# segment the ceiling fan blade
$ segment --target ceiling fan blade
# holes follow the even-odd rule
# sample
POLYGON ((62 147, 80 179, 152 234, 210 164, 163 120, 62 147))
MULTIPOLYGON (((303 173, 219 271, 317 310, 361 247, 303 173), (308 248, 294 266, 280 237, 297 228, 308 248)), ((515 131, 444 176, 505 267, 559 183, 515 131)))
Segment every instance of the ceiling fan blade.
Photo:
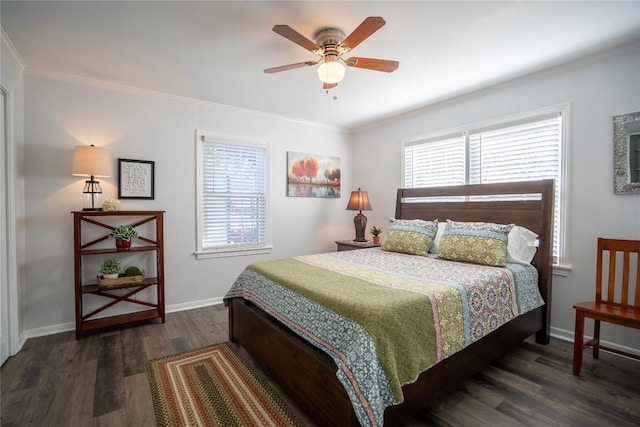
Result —
POLYGON ((387 60, 368 58, 352 57, 345 60, 345 64, 350 67, 362 68, 367 69, 386 72, 392 72, 396 70, 399 65, 398 61, 387 60))
POLYGON ((351 50, 353 49, 363 41, 383 26, 385 25, 385 20, 381 17, 368 17, 340 44, 344 47, 346 47, 351 50))
POLYGON ((298 68, 302 68, 302 67, 315 65, 319 62, 317 61, 305 61, 307 62, 303 62, 286 65, 282 66, 265 69, 264 72, 270 74, 298 68))
POLYGON ((323 83, 323 89, 328 90, 334 88, 338 86, 338 83, 323 83))
POLYGON ((287 25, 275 25, 272 30, 277 33, 291 41, 312 52, 320 48, 319 46, 287 25))

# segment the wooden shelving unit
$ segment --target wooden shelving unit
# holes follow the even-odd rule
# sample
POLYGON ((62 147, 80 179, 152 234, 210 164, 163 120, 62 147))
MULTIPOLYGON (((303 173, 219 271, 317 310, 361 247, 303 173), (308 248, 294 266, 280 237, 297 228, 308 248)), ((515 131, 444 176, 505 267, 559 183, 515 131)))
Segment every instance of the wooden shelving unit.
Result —
POLYGON ((85 334, 113 327, 154 319, 159 319, 165 323, 164 284, 164 262, 163 211, 74 211, 74 263, 76 339, 81 338, 85 334), (141 252, 153 252, 155 256, 155 276, 145 278, 141 281, 106 287, 99 286, 98 283, 83 283, 83 258, 90 257, 108 256, 116 254, 120 257, 141 252), (154 236, 139 233, 134 245, 128 250, 119 250, 112 246, 107 248, 104 242, 109 239, 108 235, 117 225, 108 223, 120 217, 136 229, 151 223, 154 236), (122 301, 142 306, 144 310, 121 314, 99 317, 104 311, 122 301), (107 301, 88 312, 84 306, 84 296, 90 294, 105 298, 107 301), (137 293, 152 287, 156 287, 156 300, 151 302, 133 298, 137 293), (95 235, 88 239, 84 235, 84 228, 92 226, 94 234, 99 230, 97 238, 95 235))

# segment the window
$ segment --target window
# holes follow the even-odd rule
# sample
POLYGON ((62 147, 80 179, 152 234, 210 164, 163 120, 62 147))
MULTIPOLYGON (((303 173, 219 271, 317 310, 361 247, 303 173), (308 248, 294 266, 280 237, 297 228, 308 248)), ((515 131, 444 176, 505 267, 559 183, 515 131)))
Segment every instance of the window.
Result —
POLYGON ((553 247, 554 263, 559 263, 563 258, 564 211, 563 162, 566 140, 563 124, 568 108, 556 108, 528 116, 484 125, 469 126, 454 132, 443 132, 442 135, 405 141, 403 145, 404 157, 404 187, 409 188, 432 186, 509 182, 535 180, 553 178, 555 183, 554 242, 553 247))
POLYGON ((229 255, 263 253, 269 249, 268 204, 267 190, 268 186, 268 170, 269 148, 267 142, 242 140, 208 133, 198 133, 197 138, 198 204, 198 237, 197 254, 199 258, 229 255))

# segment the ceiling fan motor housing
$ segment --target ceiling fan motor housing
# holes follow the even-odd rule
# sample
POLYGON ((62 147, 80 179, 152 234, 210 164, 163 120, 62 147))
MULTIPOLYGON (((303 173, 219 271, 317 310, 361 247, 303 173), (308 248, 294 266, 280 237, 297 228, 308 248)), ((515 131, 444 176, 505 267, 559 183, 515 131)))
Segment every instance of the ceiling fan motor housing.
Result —
POLYGON ((332 27, 324 27, 314 33, 314 37, 318 46, 322 47, 325 52, 328 50, 336 50, 345 38, 345 34, 342 30, 332 27))

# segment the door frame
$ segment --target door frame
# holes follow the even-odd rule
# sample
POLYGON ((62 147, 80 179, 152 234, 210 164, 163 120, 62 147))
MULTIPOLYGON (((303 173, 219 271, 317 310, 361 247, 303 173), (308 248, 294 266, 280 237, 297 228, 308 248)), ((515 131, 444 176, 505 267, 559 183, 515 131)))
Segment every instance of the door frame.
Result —
POLYGON ((7 304, 8 312, 6 317, 9 323, 7 330, 9 335, 7 338, 9 357, 15 355, 19 349, 19 313, 17 247, 15 214, 16 210, 15 193, 15 143, 13 126, 14 114, 13 94, 4 84, 0 83, 0 90, 4 96, 4 116, 0 120, 4 120, 4 146, 0 148, 3 152, 0 156, 4 172, 3 180, 4 180, 2 191, 5 197, 5 202, 3 214, 5 218, 5 226, 2 231, 5 235, 3 251, 6 255, 7 272, 2 272, 2 281, 7 280, 7 304))

